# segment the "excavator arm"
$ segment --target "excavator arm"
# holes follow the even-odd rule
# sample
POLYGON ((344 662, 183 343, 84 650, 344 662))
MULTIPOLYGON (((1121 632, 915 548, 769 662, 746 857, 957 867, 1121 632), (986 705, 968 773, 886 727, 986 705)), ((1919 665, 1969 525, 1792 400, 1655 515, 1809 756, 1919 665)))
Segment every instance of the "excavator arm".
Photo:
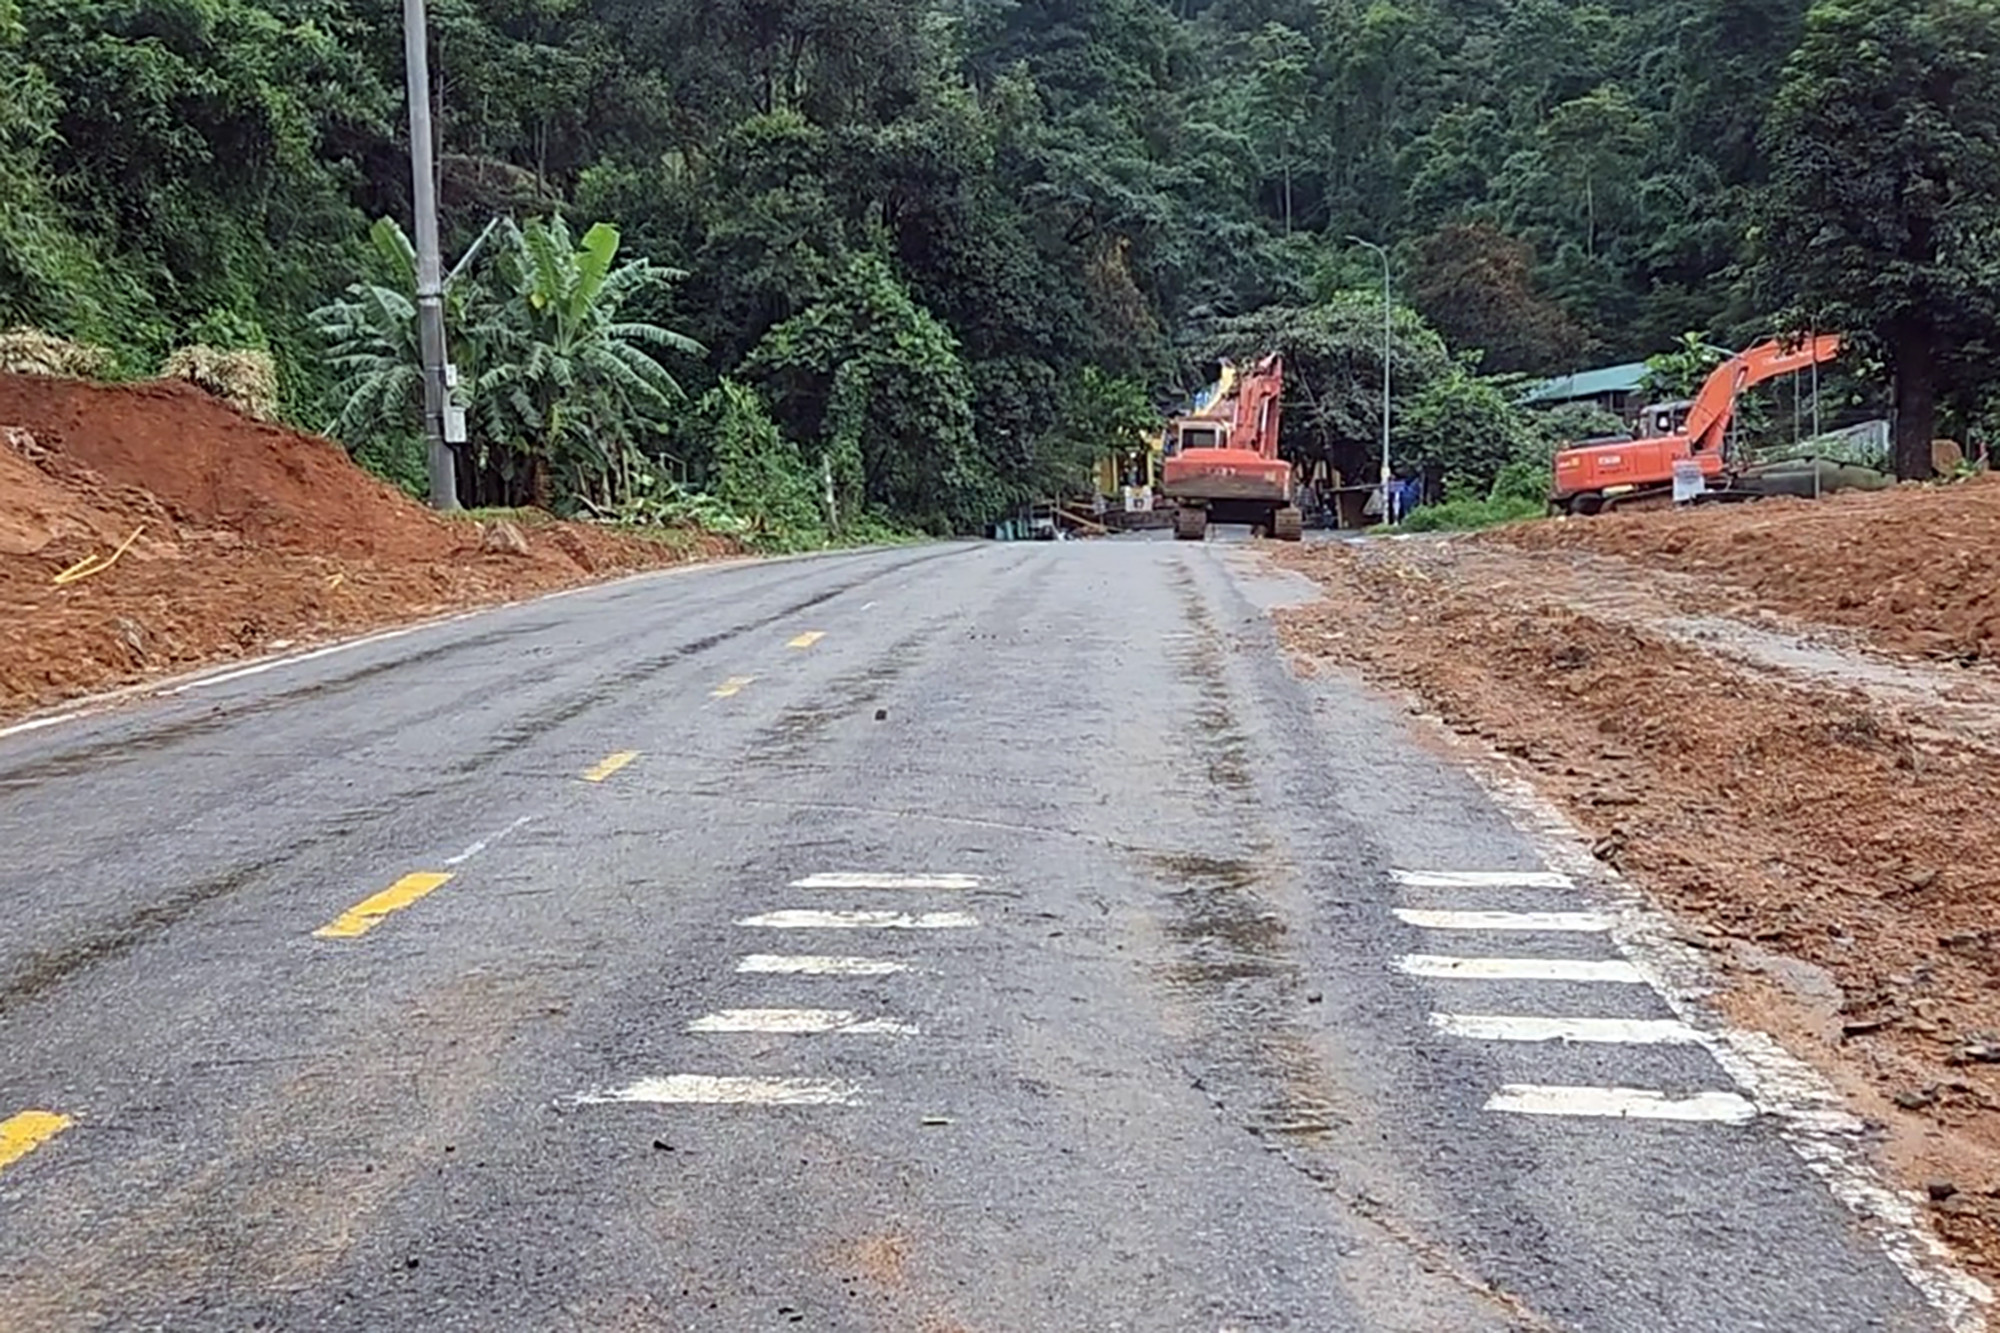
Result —
POLYGON ((1283 360, 1281 354, 1273 353, 1262 359, 1245 379, 1238 403, 1237 415, 1231 434, 1231 447, 1257 453, 1266 458, 1278 458, 1278 442, 1283 384, 1283 360))
POLYGON ((1775 340, 1756 345, 1723 362, 1708 376, 1689 409, 1684 428, 1692 452, 1699 453, 1718 446, 1731 418, 1737 397, 1748 387, 1833 359, 1840 349, 1840 335, 1824 334, 1792 346, 1775 340))

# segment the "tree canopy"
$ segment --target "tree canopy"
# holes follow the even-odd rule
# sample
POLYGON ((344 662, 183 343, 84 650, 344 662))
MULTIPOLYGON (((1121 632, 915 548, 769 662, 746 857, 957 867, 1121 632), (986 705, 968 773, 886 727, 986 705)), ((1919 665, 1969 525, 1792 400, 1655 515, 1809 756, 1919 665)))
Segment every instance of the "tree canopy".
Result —
MULTIPOLYGON (((1217 356, 1285 348, 1297 380, 1285 420, 1289 447, 1356 467, 1378 431, 1380 266, 1352 237, 1381 241, 1391 252, 1399 451, 1449 452, 1472 481, 1524 449, 1506 374, 1554 375, 1705 342, 1742 347, 1783 327, 1849 328, 1895 371, 1903 443, 1971 419, 1994 400, 1980 374, 1994 335, 1995 239, 1986 201, 2000 184, 1999 32, 1988 0, 794 0, 781 6, 740 0, 432 0, 433 100, 447 266, 490 236, 454 305, 453 350, 475 395, 473 498, 526 498, 540 482, 604 503, 631 455, 746 503, 766 465, 806 468, 819 522, 827 499, 917 527, 962 529, 1086 473, 1093 438, 1130 426, 1136 394, 1167 411, 1212 376, 1217 356)), ((291 419, 335 430, 385 472, 409 465, 383 437, 412 430, 406 294, 379 221, 410 216, 400 5, 384 0, 8 0, 0 6, 0 319, 108 345, 132 374, 187 342, 270 350, 291 419)))
POLYGON ((1797 330, 1843 329, 1883 355, 1895 379, 1897 471, 1904 476, 1928 476, 1940 388, 1963 399, 1984 389, 1983 365, 2000 329, 2000 227, 1991 208, 2000 186, 2000 9, 1985 0, 1831 0, 1813 7, 1802 44, 1784 71, 1769 137, 1773 152, 1771 185, 1763 197, 1761 275, 1797 330))

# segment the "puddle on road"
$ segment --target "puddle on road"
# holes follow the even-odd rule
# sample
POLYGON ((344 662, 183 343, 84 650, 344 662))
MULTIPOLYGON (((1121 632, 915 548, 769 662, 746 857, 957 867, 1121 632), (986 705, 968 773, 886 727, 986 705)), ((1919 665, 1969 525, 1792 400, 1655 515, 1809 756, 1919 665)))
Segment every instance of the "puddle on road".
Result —
POLYGON ((1171 653, 1176 663, 1195 686, 1198 698, 1191 712, 1192 734, 1186 747, 1198 756, 1210 785, 1247 798, 1253 786, 1253 769, 1249 743, 1236 719, 1227 682, 1225 659, 1213 621, 1198 592, 1188 586, 1178 589, 1190 627, 1188 635, 1177 642, 1171 653))
POLYGON ((1157 972, 1170 994, 1193 1012, 1196 1048, 1190 1060, 1195 1083, 1220 1112, 1255 1136, 1292 1143, 1308 1141, 1347 1123, 1322 1093, 1331 1083, 1312 1053, 1308 1034, 1300 1022, 1299 963, 1290 951, 1292 927, 1264 893, 1289 872, 1274 853, 1261 851, 1249 858, 1226 858, 1197 853, 1146 853, 1142 860, 1161 883, 1162 929, 1174 950, 1157 972))
POLYGON ((1166 934, 1180 946, 1180 956, 1164 968, 1164 977, 1179 989, 1196 990, 1243 979, 1292 974, 1297 968, 1280 954, 1287 928, 1281 916, 1271 910, 1253 890, 1263 876, 1262 867, 1250 861, 1221 859, 1195 854, 1146 854, 1146 859, 1167 883, 1164 893, 1174 912, 1164 924, 1166 934))

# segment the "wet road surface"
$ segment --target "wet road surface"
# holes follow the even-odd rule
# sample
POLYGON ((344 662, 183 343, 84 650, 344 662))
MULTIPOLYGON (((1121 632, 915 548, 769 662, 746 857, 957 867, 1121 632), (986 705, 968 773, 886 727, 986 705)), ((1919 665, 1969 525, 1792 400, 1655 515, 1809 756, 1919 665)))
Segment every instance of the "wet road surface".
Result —
POLYGON ((0 741, 0 1328, 1096 1330, 1894 1330, 1944 1327, 1620 958, 1585 892, 1562 881, 1466 775, 1412 741, 1396 708, 1341 679, 1298 680, 1275 650, 1266 608, 1296 594, 1243 543, 1118 542, 926 547, 654 576, 441 625, 0 741))

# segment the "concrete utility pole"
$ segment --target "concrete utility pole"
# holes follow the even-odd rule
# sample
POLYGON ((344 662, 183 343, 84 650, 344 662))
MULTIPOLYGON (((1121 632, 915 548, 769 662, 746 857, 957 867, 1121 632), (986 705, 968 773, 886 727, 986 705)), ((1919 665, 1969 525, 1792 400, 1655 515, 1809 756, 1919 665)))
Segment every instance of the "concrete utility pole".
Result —
POLYGON ((453 453, 446 441, 446 353, 440 247, 434 177, 427 28, 424 0, 404 0, 406 75, 410 127, 416 260, 416 301, 423 380, 425 428, 431 505, 438 510, 458 510, 453 453))
POLYGON ((1375 252, 1381 260, 1383 272, 1382 419, 1381 457, 1382 519, 1386 525, 1390 520, 1390 505, 1391 453, 1390 449, 1392 318, 1391 275, 1389 255, 1384 247, 1356 236, 1348 236, 1349 241, 1375 252))

